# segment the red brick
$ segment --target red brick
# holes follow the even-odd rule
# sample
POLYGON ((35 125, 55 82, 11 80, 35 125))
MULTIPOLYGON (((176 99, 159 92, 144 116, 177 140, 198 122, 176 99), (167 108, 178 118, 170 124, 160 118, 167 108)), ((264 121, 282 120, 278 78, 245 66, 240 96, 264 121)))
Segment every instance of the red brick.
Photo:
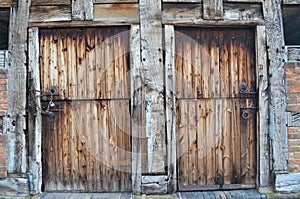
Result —
POLYGON ((6 79, 7 78, 7 74, 0 74, 0 79, 6 79))
POLYGON ((297 165, 290 165, 288 166, 289 168, 289 172, 296 173, 294 172, 299 172, 300 171, 300 167, 297 165))
POLYGON ((286 110, 286 111, 291 112, 296 112, 300 111, 300 104, 298 105, 287 105, 286 110))
POLYGON ((292 164, 296 165, 300 165, 300 160, 289 160, 288 163, 292 165, 292 164))
POLYGON ((2 104, 1 106, 0 104, 0 109, 3 110, 8 110, 8 105, 6 104, 2 104))
POLYGON ((288 131, 289 134, 296 133, 300 133, 300 127, 290 127, 289 126, 288 131))
POLYGON ((294 158, 296 159, 300 159, 300 152, 296 152, 295 154, 294 152, 294 158))
POLYGON ((7 178, 7 172, 6 171, 4 172, 0 172, 0 178, 3 178, 1 179, 6 178, 7 178))
POLYGON ((7 84, 7 80, 5 79, 0 79, 0 85, 6 85, 7 84))

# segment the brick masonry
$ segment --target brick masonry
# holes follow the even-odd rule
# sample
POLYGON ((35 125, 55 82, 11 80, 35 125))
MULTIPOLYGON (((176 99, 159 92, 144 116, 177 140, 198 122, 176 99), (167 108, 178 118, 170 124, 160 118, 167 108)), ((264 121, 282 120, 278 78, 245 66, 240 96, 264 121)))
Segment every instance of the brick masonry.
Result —
POLYGON ((288 117, 287 119, 288 123, 288 139, 289 153, 288 162, 289 172, 295 173, 300 171, 300 63, 294 62, 296 63, 287 63, 285 71, 286 83, 287 107, 286 109, 288 117))
POLYGON ((4 131, 4 117, 5 117, 8 106, 7 101, 7 77, 6 70, 4 69, 0 69, 0 178, 6 178, 7 176, 7 136, 5 132, 4 131))

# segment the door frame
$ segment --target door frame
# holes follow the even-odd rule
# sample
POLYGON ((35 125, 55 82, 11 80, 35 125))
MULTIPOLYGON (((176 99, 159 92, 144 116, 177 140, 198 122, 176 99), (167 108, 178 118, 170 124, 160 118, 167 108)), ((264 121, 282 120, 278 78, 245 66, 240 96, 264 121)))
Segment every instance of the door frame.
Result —
MULTIPOLYGON (((269 113, 268 108, 269 101, 268 100, 268 80, 266 50, 265 26, 261 25, 257 25, 254 29, 255 40, 256 70, 256 81, 258 89, 257 97, 258 99, 258 106, 256 128, 256 135, 257 139, 256 146, 257 159, 256 182, 256 186, 261 187, 265 187, 269 186, 270 172, 270 167, 269 163, 270 159, 268 136, 269 131, 268 116, 269 113)), ((177 179, 177 172, 176 174, 177 166, 176 159, 177 157, 176 150, 170 150, 176 148, 176 115, 175 100, 175 96, 172 91, 175 87, 175 79, 169 77, 175 77, 175 34, 174 25, 165 25, 165 55, 166 93, 166 112, 167 110, 166 118, 168 122, 167 125, 168 138, 172 138, 168 142, 168 161, 174 165, 173 177, 176 181, 171 182, 178 190, 177 179)), ((234 26, 230 26, 230 28, 234 28, 234 26)), ((168 167, 172 167, 170 163, 168 167)), ((198 26, 199 28, 204 26, 198 26)), ((218 27, 217 25, 212 27, 218 27)))

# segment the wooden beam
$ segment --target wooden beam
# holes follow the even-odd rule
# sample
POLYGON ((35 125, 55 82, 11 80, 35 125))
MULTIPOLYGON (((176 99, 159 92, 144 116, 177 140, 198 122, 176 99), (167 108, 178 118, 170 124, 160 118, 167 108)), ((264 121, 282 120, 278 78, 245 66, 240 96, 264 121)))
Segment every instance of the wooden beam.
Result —
POLYGON ((138 23, 139 21, 139 15, 138 4, 98 4, 94 5, 94 21, 99 21, 108 23, 113 23, 117 22, 124 23, 138 23))
POLYGON ((41 192, 42 180, 42 153, 41 149, 42 143, 42 131, 41 124, 42 126, 41 108, 41 104, 40 97, 41 93, 39 91, 41 90, 40 83, 39 50, 39 32, 38 28, 30 28, 28 35, 28 54, 29 62, 28 73, 30 77, 28 81, 29 90, 30 90, 28 97, 28 108, 29 112, 28 117, 28 136, 29 138, 28 143, 29 149, 28 153, 29 163, 29 167, 32 174, 34 176, 31 189, 31 194, 37 194, 41 192))
POLYGON ((69 5, 70 7, 70 0, 31 0, 31 6, 44 6, 49 5, 47 6, 60 5, 69 5))
POLYGON ((290 193, 299 192, 300 190, 300 185, 299 187, 300 181, 300 173, 283 173, 281 174, 277 174, 275 180, 275 187, 276 191, 281 192, 290 193))
POLYGON ((300 4, 300 0, 283 0, 283 4, 300 4))
POLYGON ((174 96, 175 90, 175 37, 174 26, 170 25, 166 25, 165 28, 165 64, 166 72, 165 70, 166 90, 166 117, 167 123, 166 121, 167 127, 166 125, 167 131, 167 152, 168 152, 167 156, 168 160, 167 159, 168 167, 168 180, 169 178, 168 191, 170 193, 175 193, 177 189, 177 161, 176 156, 177 158, 176 149, 176 113, 175 94, 174 96))
POLYGON ((203 18, 205 19, 214 20, 218 20, 223 18, 223 1, 221 0, 203 0, 203 18))
POLYGON ((268 130, 268 103, 269 105, 268 98, 268 72, 266 56, 266 50, 265 43, 266 45, 265 34, 265 26, 256 26, 256 50, 257 64, 256 62, 257 67, 256 72, 257 70, 257 80, 259 101, 258 124, 258 132, 257 136, 258 152, 257 156, 258 158, 258 169, 257 174, 259 182, 258 183, 260 187, 266 187, 270 185, 269 183, 270 175, 269 176, 270 171, 269 164, 270 158, 269 153, 268 130))
POLYGON ((285 51, 284 36, 281 12, 281 1, 273 0, 263 1, 263 11, 266 24, 266 33, 268 53, 268 60, 269 64, 268 68, 269 72, 269 118, 269 135, 272 147, 271 152, 273 168, 270 169, 274 172, 279 171, 287 171, 288 167, 287 168, 288 153, 287 134, 285 113, 286 105, 286 99, 284 77, 284 65, 287 59, 286 53, 285 51))
POLYGON ((31 6, 30 9, 30 17, 29 22, 44 22, 63 21, 71 21, 71 10, 69 6, 31 6))
POLYGON ((16 6, 17 5, 17 1, 7 0, 0 0, 0 8, 8 8, 12 6, 16 6))
POLYGON ((92 20, 93 18, 93 0, 72 0, 72 19, 75 20, 80 20, 82 21, 87 20, 92 20))
POLYGON ((7 141, 8 149, 8 161, 7 166, 8 170, 8 174, 15 174, 24 175, 27 170, 26 145, 25 133, 26 127, 26 95, 27 87, 26 89, 27 67, 27 34, 29 10, 30 1, 22 1, 20 0, 17 7, 12 7, 11 10, 10 26, 9 39, 9 51, 8 84, 8 103, 7 120, 6 127, 7 125, 8 143, 7 141))
POLYGON ((300 46, 296 47, 288 46, 287 49, 288 57, 288 61, 291 62, 299 62, 300 60, 300 46))
POLYGON ((132 136, 132 189, 133 193, 137 194, 141 193, 142 169, 141 163, 142 159, 141 136, 142 127, 141 123, 142 119, 142 89, 141 91, 142 85, 141 65, 140 52, 140 32, 139 25, 132 25, 130 32, 130 54, 131 76, 131 114, 132 136))
POLYGON ((118 4, 125 3, 138 3, 138 0, 94 0, 94 3, 99 4, 103 4, 116 3, 120 3, 118 4))
POLYGON ((164 3, 202 3, 202 0, 163 0, 164 3))
POLYGON ((164 89, 164 83, 163 52, 162 47, 163 37, 161 19, 161 0, 140 0, 140 16, 141 38, 141 56, 142 62, 143 84, 145 91, 144 100, 145 98, 145 124, 147 143, 147 174, 161 174, 165 173, 166 159, 166 142, 165 128, 164 89))

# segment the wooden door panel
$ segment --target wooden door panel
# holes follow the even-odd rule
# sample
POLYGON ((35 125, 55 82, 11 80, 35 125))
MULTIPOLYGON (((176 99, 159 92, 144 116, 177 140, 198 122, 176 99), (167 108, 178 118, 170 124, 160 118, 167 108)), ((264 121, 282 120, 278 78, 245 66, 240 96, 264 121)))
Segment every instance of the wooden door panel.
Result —
MULTIPOLYGON (((110 191, 114 190, 123 191, 131 191, 131 153, 129 105, 129 101, 125 100, 111 101, 105 100, 103 101, 93 101, 55 102, 56 106, 43 116, 42 124, 44 133, 43 140, 43 168, 45 191, 63 191, 67 190, 78 191, 110 191)), ((47 106, 46 102, 43 106, 47 106)))
POLYGON ((176 75, 175 87, 177 103, 177 145, 179 189, 183 190, 200 189, 225 189, 255 186, 256 158, 256 93, 255 56, 254 43, 254 35, 252 29, 208 28, 177 28, 176 37, 175 71, 176 75))
POLYGON ((225 185, 238 184, 255 184, 256 161, 255 148, 255 125, 256 111, 253 109, 244 109, 246 103, 255 105, 255 99, 249 100, 245 100, 248 102, 243 102, 238 99, 202 99, 194 100, 177 100, 177 142, 179 182, 180 188, 184 189, 192 185, 199 185, 207 188, 207 185, 218 185, 219 188, 225 185), (247 111, 247 119, 242 118, 243 111, 247 111))
POLYGON ((46 29, 40 31, 40 61, 43 113, 42 117, 43 135, 42 147, 43 169, 43 185, 45 191, 69 191, 92 192, 131 191, 131 144, 129 102, 129 82, 128 73, 129 69, 128 50, 128 27, 102 27, 101 28, 67 29, 46 29))
POLYGON ((256 87, 254 39, 253 31, 250 29, 239 29, 238 31, 234 29, 211 29, 189 28, 176 28, 176 32, 175 72, 177 81, 175 93, 177 98, 232 98, 240 96, 241 84, 247 91, 255 91, 256 87))
POLYGON ((42 100, 49 100, 50 92, 54 87, 55 93, 54 98, 60 100, 85 99, 106 99, 129 98, 129 49, 128 27, 106 28, 65 29, 60 29, 56 30, 50 29, 40 30, 40 54, 42 90, 45 91, 42 100))

